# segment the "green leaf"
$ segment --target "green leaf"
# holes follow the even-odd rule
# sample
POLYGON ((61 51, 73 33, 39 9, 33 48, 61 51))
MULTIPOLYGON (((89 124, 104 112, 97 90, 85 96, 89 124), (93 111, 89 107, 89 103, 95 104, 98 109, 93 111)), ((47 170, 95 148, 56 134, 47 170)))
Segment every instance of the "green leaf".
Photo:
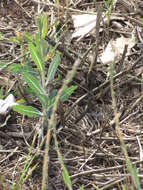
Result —
POLYGON ((35 75, 33 76, 38 76, 37 70, 33 68, 31 63, 29 59, 30 58, 26 58, 25 62, 23 66, 24 71, 29 73, 30 74, 35 75))
POLYGON ((37 77, 26 72, 23 72, 22 74, 24 79, 27 83, 30 88, 37 96, 42 105, 46 108, 48 107, 48 99, 46 95, 45 94, 44 90, 40 84, 38 79, 36 78, 37 77))
POLYGON ((23 89, 25 94, 29 94, 31 97, 35 96, 35 92, 28 86, 25 86, 24 89, 23 89))
POLYGON ((44 39, 47 33, 47 18, 46 14, 44 14, 40 16, 37 20, 37 26, 39 31, 40 37, 42 37, 44 39))
POLYGON ((122 190, 126 190, 126 189, 125 185, 122 185, 122 190))
POLYGON ((135 179, 137 189, 141 190, 139 189, 141 189, 140 184, 140 179, 139 179, 136 167, 134 165, 133 169, 134 181, 135 179))
POLYGON ((20 42, 18 38, 16 37, 12 37, 8 39, 8 41, 16 44, 20 45, 20 42))
POLYGON ((72 185, 69 174, 65 166, 64 165, 62 173, 64 181, 64 182, 68 188, 70 190, 72 190, 72 185))
POLYGON ((29 48, 32 59, 36 65, 38 69, 40 72, 41 74, 43 71, 43 64, 41 59, 36 50, 36 47, 31 43, 29 43, 29 48))
POLYGON ((39 32, 40 36, 41 36, 43 24, 42 22, 41 15, 37 20, 37 25, 39 32))
MULTIPOLYGON (((43 63, 47 58, 47 43, 44 39, 40 39, 38 34, 36 34, 35 42, 36 44, 36 50, 38 55, 41 60, 43 60, 43 63)), ((43 66, 44 68, 44 65, 43 66)))
POLYGON ((40 48, 40 37, 38 32, 35 33, 35 37, 34 41, 36 45, 36 47, 40 48), (39 45, 39 46, 38 47, 38 45, 39 45))
POLYGON ((43 39, 41 39, 41 44, 42 50, 42 54, 44 58, 44 60, 47 59, 47 42, 43 39))
POLYGON ((66 101, 77 88, 78 87, 73 85, 70 87, 65 88, 63 92, 61 97, 61 101, 64 101, 62 102, 66 101))
POLYGON ((83 184, 80 188, 80 190, 84 190, 84 186, 83 184))
POLYGON ((23 105, 25 102, 25 100, 24 99, 20 99, 17 101, 15 102, 19 104, 19 105, 23 105))
POLYGON ((32 90, 38 95, 40 94, 44 94, 44 90, 40 84, 38 79, 36 77, 32 75, 27 72, 23 72, 22 75, 24 79, 32 90))
POLYGON ((35 108, 31 106, 18 105, 14 105, 16 106, 13 106, 13 110, 23 115, 25 115, 29 117, 38 117, 43 115, 40 111, 35 108))
POLYGON ((38 96, 39 100, 44 107, 46 110, 48 106, 48 96, 43 94, 39 94, 38 96))
POLYGON ((47 84, 52 80, 54 79, 56 71, 57 71, 58 65, 59 65, 61 60, 60 55, 58 52, 53 59, 51 63, 49 68, 48 73, 46 84, 47 84))
POLYGON ((6 67, 4 66, 8 63, 3 63, 5 62, 1 63, 0 64, 0 69, 4 67, 6 67))
POLYGON ((138 188, 140 190, 140 183, 139 178, 137 174, 136 168, 134 167, 133 166, 130 160, 129 159, 128 157, 126 160, 126 165, 129 172, 131 176, 132 180, 133 183, 137 190, 138 188))
POLYGON ((3 34, 4 33, 0 32, 0 40, 4 39, 3 38, 3 34))
POLYGON ((17 64, 13 64, 9 66, 10 73, 11 72, 14 74, 21 73, 23 71, 23 67, 21 65, 17 64))
POLYGON ((47 31, 47 17, 44 13, 42 16, 42 24, 43 22, 42 31, 42 38, 44 39, 46 37, 47 31))
POLYGON ((27 72, 32 75, 37 76, 38 74, 32 67, 32 66, 29 61, 28 59, 27 59, 24 64, 20 65, 21 64, 15 64, 15 63, 11 65, 8 67, 9 71, 13 73, 14 74, 18 74, 21 73, 19 74, 26 72, 27 72))
POLYGON ((55 89, 51 91, 48 97, 48 108, 52 107, 54 104, 57 93, 57 90, 55 89))
POLYGON ((24 35, 24 41, 25 39, 27 43, 32 43, 33 42, 33 38, 31 36, 28 32, 25 32, 24 35))
POLYGON ((0 99, 3 99, 4 97, 4 96, 3 93, 4 95, 3 89, 1 86, 0 91, 0 99))

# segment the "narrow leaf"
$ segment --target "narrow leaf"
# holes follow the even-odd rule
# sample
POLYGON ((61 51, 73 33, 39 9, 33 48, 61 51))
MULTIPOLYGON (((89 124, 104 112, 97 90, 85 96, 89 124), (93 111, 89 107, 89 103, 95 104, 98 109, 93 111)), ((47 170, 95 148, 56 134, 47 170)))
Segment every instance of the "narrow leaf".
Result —
POLYGON ((48 96, 46 104, 48 106, 46 107, 47 113, 47 117, 49 118, 51 114, 52 110, 55 100, 55 98, 57 94, 57 90, 53 89, 55 90, 52 90, 50 94, 48 96))
POLYGON ((60 55, 58 52, 53 59, 51 63, 49 68, 48 73, 46 84, 47 84, 52 80, 54 79, 56 71, 57 71, 57 68, 60 63, 61 59, 60 60, 60 55))
POLYGON ((3 38, 3 33, 0 32, 0 40, 4 39, 3 38))
POLYGON ((48 107, 48 101, 49 99, 47 98, 49 97, 43 94, 39 94, 38 96, 39 100, 46 110, 48 107))
MULTIPOLYGON (((36 51, 39 58, 40 59, 44 62, 46 59, 47 61, 47 43, 44 39, 40 39, 39 36, 39 34, 36 34, 35 42, 36 46, 36 51)), ((44 68, 44 63, 43 65, 43 70, 44 68)))
POLYGON ((36 50, 36 47, 31 43, 29 43, 29 48, 31 56, 38 69, 40 72, 41 74, 43 71, 43 66, 42 61, 36 50))
POLYGON ((39 94, 44 94, 44 90, 40 84, 38 80, 35 76, 32 75, 27 72, 23 72, 22 74, 24 79, 32 90, 38 95, 39 94))
POLYGON ((66 168, 67 167, 63 167, 63 172, 62 173, 64 181, 64 182, 68 188, 70 190, 72 190, 72 186, 71 182, 70 177, 66 168))
POLYGON ((47 60, 47 42, 43 39, 41 39, 41 43, 42 53, 44 60, 44 61, 47 60))
POLYGON ((64 101, 62 102, 66 101, 77 88, 77 86, 73 86, 73 84, 71 87, 67 87, 63 92, 61 97, 61 101, 64 101))
POLYGON ((8 39, 8 41, 16 44, 20 45, 20 42, 17 37, 12 37, 8 39))
POLYGON ((37 71, 33 68, 31 63, 28 57, 25 61, 24 66, 23 64, 24 72, 28 72, 30 74, 34 76, 37 76, 38 75, 37 71))
POLYGON ((29 33, 27 32, 26 31, 24 35, 24 39, 25 39, 27 43, 32 43, 33 39, 29 33))
POLYGON ((47 16, 44 14, 42 17, 43 26, 42 29, 42 38, 44 39, 47 33, 47 16))
POLYGON ((80 188, 80 190, 84 190, 84 186, 83 184, 80 188))
POLYGON ((3 68, 5 65, 5 63, 1 63, 0 61, 0 68, 3 68))
POLYGON ((139 176, 138 175, 136 167, 134 165, 133 169, 134 181, 135 179, 137 189, 141 189, 140 184, 139 176))
POLYGON ((43 16, 40 16, 37 20, 37 25, 39 32, 40 36, 41 36, 43 24, 42 22, 42 18, 41 17, 43 16))
POLYGON ((13 64, 9 66, 9 70, 14 74, 21 73, 23 71, 23 67, 21 65, 17 64, 13 64))
POLYGON ((38 117, 43 115, 40 111, 35 108, 31 106, 18 105, 14 105, 16 106, 13 106, 13 110, 23 115, 25 115, 29 117, 38 117))

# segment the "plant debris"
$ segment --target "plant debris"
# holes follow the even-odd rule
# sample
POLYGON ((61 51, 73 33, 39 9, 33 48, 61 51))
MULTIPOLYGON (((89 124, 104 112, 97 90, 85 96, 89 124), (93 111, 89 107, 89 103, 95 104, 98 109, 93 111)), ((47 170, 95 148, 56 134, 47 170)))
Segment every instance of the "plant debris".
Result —
MULTIPOLYGON (((5 99, 1 98, 0 105, 0 115, 9 114, 9 110, 15 102, 15 97, 19 99, 25 99, 28 106, 32 106, 36 109, 41 110, 39 102, 23 82, 20 75, 11 72, 12 66, 16 68, 25 64, 25 68, 29 67, 29 54, 23 50, 28 40, 36 40, 31 37, 37 32, 37 27, 35 21, 39 14, 45 13, 47 18, 47 57, 45 60, 45 73, 48 73, 48 68, 55 54, 53 47, 60 53, 61 60, 55 80, 47 81, 49 93, 53 88, 60 89, 63 81, 68 71, 72 69, 74 61, 78 58, 80 59, 80 64, 74 77, 72 84, 77 86, 76 90, 66 102, 59 102, 58 109, 55 115, 57 122, 55 127, 58 146, 63 158, 63 162, 69 174, 72 184, 73 190, 78 190, 83 188, 85 190, 94 189, 109 190, 126 189, 135 189, 131 174, 126 166, 127 161, 121 147, 121 143, 117 132, 116 123, 113 107, 113 102, 111 94, 111 82, 109 75, 109 69, 114 61, 113 82, 113 87, 115 95, 117 113, 119 121, 119 126, 125 146, 127 150, 129 160, 136 169, 141 188, 143 189, 142 169, 143 159, 142 151, 143 145, 143 43, 142 0, 129 0, 131 1, 120 0, 116 1, 112 4, 105 4, 104 0, 94 1, 89 0, 49 1, 42 1, 32 0, 28 1, 20 0, 11 0, 9 1, 0 1, 0 96, 8 98, 5 99), (98 25, 97 16, 99 4, 102 8, 102 18, 98 25)), ((4 124, 5 127, 0 127, 0 189, 10 189, 19 182, 25 167, 26 162, 28 169, 21 183, 21 190, 31 189, 36 190, 41 190, 43 161, 44 155, 44 142, 40 148, 38 146, 37 134, 42 124, 41 118, 30 118, 23 116, 11 111, 10 115, 4 124)), ((66 189, 62 176, 63 168, 61 168, 55 146, 53 136, 50 140, 48 163, 48 190, 56 189, 61 190, 66 189)), ((49 126, 46 122, 43 134, 45 138, 49 126)), ((33 66, 32 71, 36 68, 33 66)))

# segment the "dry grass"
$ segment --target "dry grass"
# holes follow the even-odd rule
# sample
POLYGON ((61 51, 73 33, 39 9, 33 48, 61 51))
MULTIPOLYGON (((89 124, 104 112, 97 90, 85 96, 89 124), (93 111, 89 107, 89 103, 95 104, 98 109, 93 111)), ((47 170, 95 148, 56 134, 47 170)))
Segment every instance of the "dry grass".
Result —
MULTIPOLYGON (((130 174, 126 167, 126 159, 121 147, 121 145, 115 125, 111 94, 110 90, 109 65, 103 65, 96 59, 104 50, 111 38, 115 39, 121 35, 127 37, 131 36, 134 29, 136 26, 136 43, 129 55, 125 54, 116 65, 114 79, 114 88, 116 103, 116 108, 119 115, 119 125, 121 134, 127 150, 128 156, 133 166, 136 166, 142 190, 143 187, 142 172, 143 156, 142 158, 143 128, 143 78, 142 34, 143 26, 141 1, 130 0, 129 2, 119 0, 110 15, 110 22, 104 24, 97 40, 98 32, 86 36, 79 41, 70 38, 74 30, 71 15, 75 14, 89 13, 97 11, 99 2, 104 13, 107 10, 103 1, 96 2, 83 0, 82 1, 74 0, 69 2, 68 5, 62 1, 56 4, 51 1, 43 2, 40 6, 47 15, 48 23, 48 39, 49 44, 55 45, 54 39, 50 40, 55 29, 55 22, 59 22, 57 39, 61 42, 56 48, 63 54, 61 66, 60 64, 58 72, 64 80, 67 72, 72 68, 74 62, 79 56, 81 63, 72 82, 78 86, 77 90, 68 101, 58 108, 57 115, 56 136, 57 134, 58 145, 63 157, 63 161, 69 173, 72 183, 73 190, 78 190, 83 184, 85 189, 124 189, 134 189, 133 182, 130 174), (95 47, 95 41, 98 46, 95 47), (115 15, 115 19, 111 18, 115 15)), ((41 189, 42 177, 42 171, 44 152, 44 146, 40 149, 37 148, 37 140, 32 144, 35 133, 35 129, 40 123, 40 119, 33 119, 23 118, 12 111, 6 125, 0 128, 0 189, 11 189, 13 183, 17 183, 25 165, 25 161, 30 155, 30 159, 34 158, 26 173, 29 175, 20 189, 41 189), (28 174, 35 165, 34 172, 28 174)), ((22 36, 24 31, 29 31, 32 35, 37 29, 35 26, 35 20, 38 15, 38 4, 36 0, 24 1, 17 1, 11 0, 8 5, 4 5, 0 9, 0 32, 4 34, 4 39, 0 41, 0 63, 8 64, 15 60, 16 64, 21 62, 21 50, 19 46, 8 40, 15 36, 19 31, 22 36)), ((48 189, 66 189, 61 173, 61 166, 55 148, 53 136, 50 140, 48 170, 48 178, 49 180, 48 189)), ((17 99, 23 98, 19 90, 17 83, 17 76, 12 75, 6 70, 0 70, 0 86, 5 96, 11 92, 16 94, 17 99)), ((61 84, 53 82, 53 86, 59 87, 61 84)), ((100 30, 101 26, 96 24, 96 31, 100 30)), ((1 123, 4 123, 6 118, 1 117, 1 123)), ((35 106, 40 106, 36 101, 35 106)), ((27 96, 28 100, 31 97, 27 96)))

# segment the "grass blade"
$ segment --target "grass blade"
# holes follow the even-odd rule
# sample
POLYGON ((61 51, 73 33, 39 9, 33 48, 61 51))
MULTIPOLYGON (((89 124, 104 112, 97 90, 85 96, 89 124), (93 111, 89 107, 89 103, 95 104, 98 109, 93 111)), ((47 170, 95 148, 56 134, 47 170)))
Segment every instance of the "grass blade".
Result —
POLYGON ((63 170, 62 173, 64 181, 64 182, 68 188, 70 190, 72 190, 72 185, 70 177, 68 171, 65 166, 63 166, 63 170))
POLYGON ((42 30, 42 38, 44 39, 46 37, 48 25, 47 27, 47 17, 44 13, 44 15, 42 15, 42 21, 43 25, 42 30))

